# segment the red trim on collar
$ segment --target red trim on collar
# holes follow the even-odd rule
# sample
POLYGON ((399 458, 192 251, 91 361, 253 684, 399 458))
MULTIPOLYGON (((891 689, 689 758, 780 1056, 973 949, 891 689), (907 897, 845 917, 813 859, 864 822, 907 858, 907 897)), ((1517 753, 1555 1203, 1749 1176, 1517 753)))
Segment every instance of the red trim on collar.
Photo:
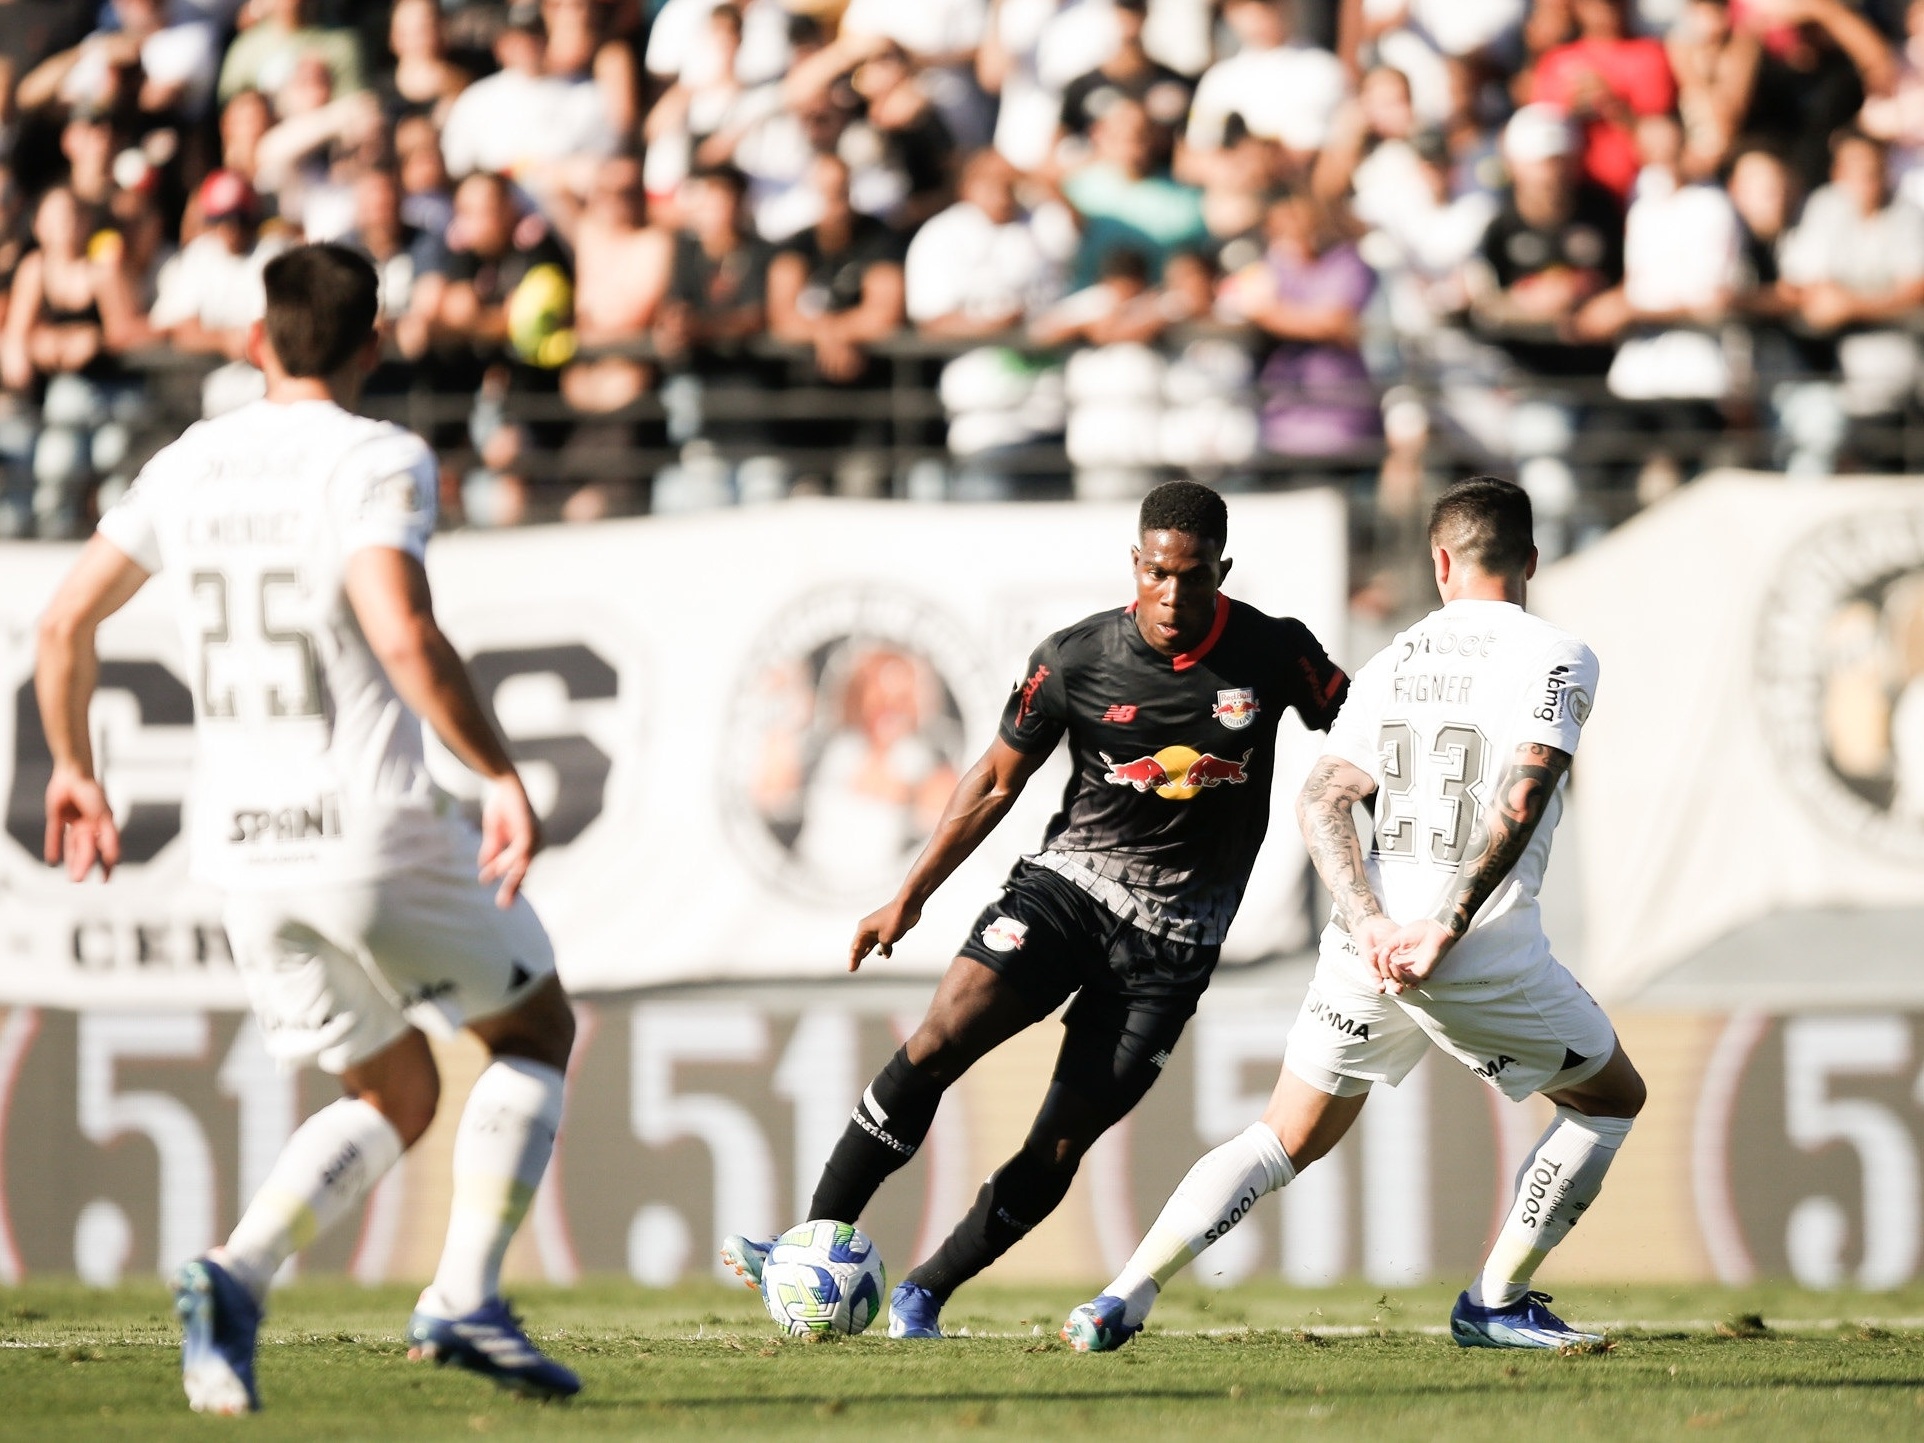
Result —
POLYGON ((1198 646, 1192 651, 1179 654, 1172 658, 1172 668, 1178 672, 1190 669, 1207 656, 1219 641, 1226 627, 1230 612, 1230 602, 1226 595, 1219 592, 1213 621, 1208 633, 1198 646))

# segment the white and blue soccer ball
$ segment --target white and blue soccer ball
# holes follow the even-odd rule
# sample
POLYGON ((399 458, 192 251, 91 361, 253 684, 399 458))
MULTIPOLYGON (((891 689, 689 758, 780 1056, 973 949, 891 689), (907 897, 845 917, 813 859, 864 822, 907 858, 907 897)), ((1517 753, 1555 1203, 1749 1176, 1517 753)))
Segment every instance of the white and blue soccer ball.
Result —
POLYGON ((830 1220, 814 1220, 797 1225, 777 1238, 762 1270, 762 1296, 769 1315, 781 1329, 795 1336, 830 1333, 857 1334, 867 1328, 884 1309, 887 1285, 883 1263, 873 1242, 855 1226, 830 1220))

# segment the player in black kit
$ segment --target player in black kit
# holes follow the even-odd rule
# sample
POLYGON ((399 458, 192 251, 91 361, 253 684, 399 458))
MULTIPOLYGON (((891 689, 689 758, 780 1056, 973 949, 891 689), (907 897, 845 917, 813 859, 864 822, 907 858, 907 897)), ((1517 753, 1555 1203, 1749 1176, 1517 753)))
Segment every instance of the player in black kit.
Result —
MULTIPOLYGON (((1048 638, 1036 650, 1005 708, 996 741, 956 786, 939 824, 894 900, 862 921, 850 949, 852 971, 874 950, 884 956, 918 922, 924 902, 991 831, 1066 733, 1075 767, 1041 850, 1017 863, 1000 899, 980 915, 915 1033, 868 1087, 823 1171, 807 1217, 854 1222, 884 1179, 911 1159, 930 1127, 943 1092, 985 1053, 1074 997, 1052 1082, 1023 1148, 993 1175, 949 1238, 893 1291, 888 1335, 939 1339, 938 1311, 954 1290, 998 1258, 1060 1204, 1087 1149, 1147 1094, 1206 988, 1268 826, 1278 720, 1292 705, 1309 728, 1326 730, 1346 697, 1348 681, 1305 626, 1223 597, 1227 509, 1212 489, 1180 480, 1157 487, 1141 504, 1134 605, 1097 614, 1048 638)), ((722 1256, 755 1287, 768 1243, 730 1237, 722 1256)))

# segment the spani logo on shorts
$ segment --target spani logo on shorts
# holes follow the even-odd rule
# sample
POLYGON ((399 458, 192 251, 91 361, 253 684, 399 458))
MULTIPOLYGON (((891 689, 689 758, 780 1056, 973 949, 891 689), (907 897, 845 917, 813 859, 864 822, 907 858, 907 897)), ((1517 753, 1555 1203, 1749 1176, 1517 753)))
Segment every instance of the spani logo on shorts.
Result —
POLYGON ((1025 944, 1028 925, 1016 919, 1004 916, 997 918, 984 929, 982 936, 983 945, 991 951, 998 953, 1008 953, 1019 949, 1025 944))
POLYGON ((1791 788, 1833 831, 1869 847, 1924 859, 1924 508, 1878 507, 1838 516, 1795 541, 1777 566, 1778 582, 1763 604, 1754 645, 1760 722, 1791 788))

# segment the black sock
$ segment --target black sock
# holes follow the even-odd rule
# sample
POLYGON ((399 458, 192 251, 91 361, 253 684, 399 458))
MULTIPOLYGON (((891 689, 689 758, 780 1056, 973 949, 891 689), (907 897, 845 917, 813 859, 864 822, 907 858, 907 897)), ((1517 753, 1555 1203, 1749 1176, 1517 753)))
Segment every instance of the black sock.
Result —
POLYGON ((981 1189, 969 1212, 932 1256, 909 1273, 906 1280, 926 1289, 940 1302, 995 1261, 1053 1211, 1065 1197, 1076 1173, 1076 1163, 1054 1164, 1025 1148, 995 1173, 981 1189))
POLYGON ((898 1051, 865 1091, 822 1172, 807 1217, 854 1223, 883 1181, 910 1160, 927 1135, 945 1088, 910 1061, 905 1047, 898 1051))

